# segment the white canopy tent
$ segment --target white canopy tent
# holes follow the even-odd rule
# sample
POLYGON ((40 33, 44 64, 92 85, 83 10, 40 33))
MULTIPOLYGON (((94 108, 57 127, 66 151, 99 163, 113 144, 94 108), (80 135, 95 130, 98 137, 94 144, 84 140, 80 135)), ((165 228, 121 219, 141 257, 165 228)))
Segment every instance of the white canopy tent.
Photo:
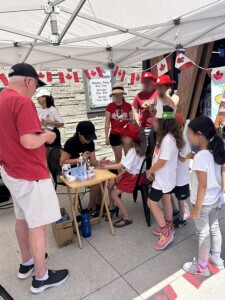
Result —
POLYGON ((8 66, 20 62, 27 62, 39 68, 45 67, 68 68, 90 68, 97 66, 105 67, 110 63, 117 65, 124 66, 163 54, 172 52, 176 49, 183 49, 192 46, 220 39, 225 37, 225 0, 192 0, 188 1, 174 0, 160 0, 156 1, 144 0, 57 0, 53 1, 41 0, 8 0, 0 3, 0 66, 8 66))

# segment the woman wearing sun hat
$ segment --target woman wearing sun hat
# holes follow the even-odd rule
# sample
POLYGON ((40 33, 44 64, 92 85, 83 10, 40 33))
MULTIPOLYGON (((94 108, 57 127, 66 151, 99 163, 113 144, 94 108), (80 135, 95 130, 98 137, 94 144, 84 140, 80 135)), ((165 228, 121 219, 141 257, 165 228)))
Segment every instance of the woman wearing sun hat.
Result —
POLYGON ((111 145, 115 155, 115 160, 117 163, 121 161, 122 157, 122 148, 123 150, 120 132, 123 127, 128 123, 129 119, 132 119, 132 108, 130 104, 125 101, 124 95, 126 95, 122 82, 117 82, 113 84, 112 91, 110 95, 112 98, 113 102, 109 103, 106 108, 105 119, 105 136, 106 144, 111 145), (110 134, 109 135, 109 130, 110 130, 110 134), (111 130, 110 129, 111 125, 111 130))

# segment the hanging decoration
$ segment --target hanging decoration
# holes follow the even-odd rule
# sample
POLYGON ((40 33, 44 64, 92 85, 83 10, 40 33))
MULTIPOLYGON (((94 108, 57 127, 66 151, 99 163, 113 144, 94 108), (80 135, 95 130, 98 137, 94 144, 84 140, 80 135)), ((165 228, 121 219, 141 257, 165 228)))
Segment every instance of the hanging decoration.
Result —
POLYGON ((5 74, 4 73, 0 73, 0 79, 2 82, 4 86, 8 86, 9 84, 9 82, 5 74))
POLYGON ((126 73, 127 72, 118 66, 117 65, 114 71, 113 76, 116 77, 119 81, 123 82, 126 74, 126 73))
POLYGON ((89 70, 84 70, 84 73, 87 79, 89 80, 93 79, 101 77, 100 78, 104 77, 103 76, 103 75, 102 71, 100 67, 96 67, 95 69, 89 70))
POLYGON ((60 83, 76 82, 79 82, 78 72, 76 71, 72 72, 68 72, 58 71, 58 75, 60 83))
POLYGON ((219 84, 224 84, 225 82, 225 65, 224 67, 220 67, 206 70, 207 73, 213 81, 214 83, 219 84))
POLYGON ((52 72, 48 71, 39 71, 38 74, 39 78, 42 79, 47 82, 52 82, 52 72))
POLYGON ((139 84, 141 83, 142 73, 143 72, 138 72, 140 73, 131 73, 130 85, 139 84))
POLYGON ((167 57, 163 59, 158 63, 154 66, 152 68, 152 74, 156 77, 158 77, 166 73, 172 69, 172 67, 171 56, 167 56, 167 57))
POLYGON ((189 58, 179 51, 177 51, 177 54, 175 64, 175 68, 176 68, 182 71, 190 67, 194 66, 194 64, 189 58))

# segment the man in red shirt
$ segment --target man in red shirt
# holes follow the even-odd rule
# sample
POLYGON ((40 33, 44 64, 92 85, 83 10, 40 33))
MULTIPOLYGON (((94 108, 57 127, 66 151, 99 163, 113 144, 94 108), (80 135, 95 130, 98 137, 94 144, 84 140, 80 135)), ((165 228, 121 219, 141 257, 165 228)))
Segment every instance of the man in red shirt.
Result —
POLYGON ((142 80, 143 90, 136 95, 134 100, 133 102, 134 114, 134 118, 137 124, 144 129, 146 137, 146 141, 144 142, 143 140, 145 146, 147 146, 148 137, 152 126, 154 107, 155 103, 156 103, 155 99, 157 98, 158 94, 158 92, 153 89, 153 85, 151 84, 155 81, 155 77, 149 72, 143 72, 142 75, 142 80))
POLYGON ((29 277, 35 269, 36 275, 33 279, 31 289, 33 293, 42 293, 46 288, 58 285, 66 280, 69 274, 68 270, 51 271, 46 269, 46 261, 48 257, 46 251, 46 224, 54 222, 61 218, 58 200, 48 171, 46 166, 45 149, 44 143, 51 144, 55 139, 55 133, 48 131, 42 132, 41 124, 39 120, 35 106, 31 99, 37 87, 45 85, 38 77, 36 70, 29 64, 21 63, 13 66, 9 72, 9 88, 0 94, 0 165, 2 165, 1 175, 4 182, 10 191, 14 203, 14 207, 16 218, 16 233, 22 258, 22 263, 20 266, 18 276, 21 280, 29 277))

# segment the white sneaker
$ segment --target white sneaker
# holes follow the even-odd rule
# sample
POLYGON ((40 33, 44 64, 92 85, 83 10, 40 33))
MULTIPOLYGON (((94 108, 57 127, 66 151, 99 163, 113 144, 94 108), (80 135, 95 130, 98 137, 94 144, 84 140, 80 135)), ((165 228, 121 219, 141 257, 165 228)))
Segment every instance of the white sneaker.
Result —
POLYGON ((207 267, 204 269, 199 266, 195 258, 194 258, 192 262, 188 262, 183 265, 183 269, 184 271, 193 275, 197 275, 201 276, 206 277, 210 276, 210 272, 208 267, 207 267))
POLYGON ((214 266, 218 269, 220 270, 224 269, 224 262, 221 258, 219 259, 215 259, 209 252, 209 257, 208 261, 214 266))

